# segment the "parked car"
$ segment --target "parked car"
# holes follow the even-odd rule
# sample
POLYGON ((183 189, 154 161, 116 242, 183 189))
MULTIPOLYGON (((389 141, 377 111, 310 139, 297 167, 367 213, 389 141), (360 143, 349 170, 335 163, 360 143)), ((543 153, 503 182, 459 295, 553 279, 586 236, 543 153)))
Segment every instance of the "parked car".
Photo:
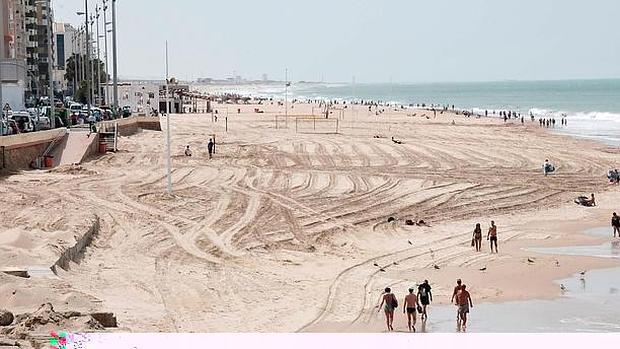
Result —
POLYGON ((80 111, 83 107, 83 105, 79 103, 71 103, 69 106, 70 111, 72 112, 76 111, 80 111))
POLYGON ((103 113, 101 109, 97 107, 93 107, 95 108, 91 108, 91 112, 97 122, 102 121, 103 119, 103 113))
POLYGON ((10 135, 11 134, 16 134, 20 133, 20 131, 16 122, 14 121, 16 120, 8 119, 7 122, 11 131, 10 135))
POLYGON ((16 132, 15 131, 11 123, 12 121, 14 125, 14 120, 0 120, 0 136, 4 136, 13 134, 16 132))
POLYGON ((81 114, 82 109, 82 105, 78 103, 71 103, 69 106, 69 112, 68 110, 69 116, 70 121, 71 119, 71 125, 75 125, 81 122, 80 121, 82 113, 81 114))
POLYGON ((102 114, 103 120, 109 120, 113 119, 113 116, 112 111, 110 108, 106 107, 102 107, 101 110, 102 110, 102 114))
POLYGON ((48 130, 52 128, 51 125, 51 120, 49 117, 45 116, 38 116, 35 120, 36 128, 37 132, 39 130, 48 130))
POLYGON ((35 123, 29 111, 16 111, 18 112, 13 112, 10 118, 15 121, 20 132, 32 132, 36 130, 35 123))
POLYGON ((131 116, 132 112, 131 111, 131 106, 125 106, 122 108, 122 112, 123 118, 125 118, 131 116))

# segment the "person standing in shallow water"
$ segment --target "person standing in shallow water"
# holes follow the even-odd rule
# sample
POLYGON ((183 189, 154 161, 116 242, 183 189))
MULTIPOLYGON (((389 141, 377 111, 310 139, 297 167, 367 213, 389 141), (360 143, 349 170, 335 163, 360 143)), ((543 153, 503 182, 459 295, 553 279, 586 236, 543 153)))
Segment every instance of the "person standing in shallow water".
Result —
POLYGON ((475 246, 477 252, 480 252, 481 248, 482 234, 480 223, 477 223, 472 236, 472 246, 475 246))
POLYGON ((428 317, 427 312, 427 306, 432 302, 432 298, 431 287, 428 280, 424 280, 424 282, 418 286, 418 297, 419 301, 422 306, 422 316, 421 314, 422 321, 426 321, 428 317))
POLYGON ((416 332, 415 326, 416 322, 418 302, 418 299, 415 293, 413 288, 408 289, 409 294, 405 296, 403 307, 403 313, 406 312, 408 321, 408 331, 416 332))
POLYGON ((618 237, 620 238, 620 216, 617 215, 614 211, 612 217, 611 221, 611 225, 613 229, 613 236, 616 237, 616 233, 618 233, 618 237))
POLYGON ((473 308, 473 304, 469 293, 466 289, 466 285, 462 285, 460 291, 457 292, 456 300, 458 307, 459 320, 457 324, 460 330, 465 330, 467 322, 467 314, 469 313, 470 307, 473 308))
POLYGON ((384 291, 380 305, 376 306, 379 308, 379 312, 383 306, 386 318, 386 323, 388 331, 393 331, 393 325, 394 311, 397 306, 397 301, 395 296, 392 292, 391 294, 391 290, 388 286, 384 291))

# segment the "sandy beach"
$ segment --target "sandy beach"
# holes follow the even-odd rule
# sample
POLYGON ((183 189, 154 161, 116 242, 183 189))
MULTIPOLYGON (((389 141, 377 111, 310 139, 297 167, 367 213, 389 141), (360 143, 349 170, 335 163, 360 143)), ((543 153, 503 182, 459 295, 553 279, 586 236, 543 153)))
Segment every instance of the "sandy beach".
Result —
POLYGON ((119 151, 95 158, 78 166, 23 172, 0 179, 0 266, 5 269, 48 266, 74 237, 98 219, 101 229, 78 262, 57 273, 26 279, 0 273, 0 307, 18 313, 32 311, 47 301, 62 310, 114 312, 122 329, 129 331, 210 332, 383 331, 382 315, 374 308, 383 288, 390 285, 402 302, 406 289, 428 279, 433 287, 434 304, 448 304, 456 277, 464 279, 476 304, 531 299, 553 299, 562 293, 553 281, 579 271, 620 265, 618 259, 536 254, 525 248, 598 244, 611 240, 611 227, 609 237, 583 235, 584 229, 608 225, 620 194, 605 178, 606 170, 617 166, 620 153, 616 147, 556 134, 533 123, 474 117, 417 110, 387 110, 379 116, 363 107, 334 110, 329 120, 309 118, 318 105, 294 104, 286 121, 281 108, 275 105, 214 105, 219 117, 216 123, 210 115, 171 115, 174 195, 165 194, 165 132, 147 131, 120 139, 119 151), (469 246, 474 225, 481 222, 484 236, 492 219, 498 226, 499 254, 490 254, 486 240, 480 253, 469 246), (583 207, 572 203, 575 196, 596 193, 597 207, 583 207), (557 167, 556 173, 544 177, 540 165, 548 157, 557 167), (206 149, 210 135, 216 135, 216 154, 210 161, 206 149), (405 220, 424 220, 430 226, 407 226, 405 220), (186 144, 194 150, 192 158, 182 155, 186 144), (403 144, 391 142, 393 136, 403 144))

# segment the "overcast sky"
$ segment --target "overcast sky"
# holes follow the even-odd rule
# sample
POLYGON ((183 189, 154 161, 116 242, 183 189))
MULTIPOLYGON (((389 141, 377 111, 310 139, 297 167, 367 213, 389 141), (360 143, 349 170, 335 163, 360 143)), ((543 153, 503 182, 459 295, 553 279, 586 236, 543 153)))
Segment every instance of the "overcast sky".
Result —
MULTIPOLYGON (((620 32, 617 21, 620 14, 620 0, 608 0, 320 0, 305 1, 263 0, 230 1, 191 0, 117 0, 119 63, 120 77, 160 78, 164 73, 164 41, 169 41, 171 75, 183 79, 203 77, 229 77, 235 72, 245 77, 258 78, 265 72, 271 79, 283 79, 285 66, 290 69, 293 80, 318 80, 322 75, 326 81, 351 81, 353 75, 359 82, 416 82, 457 81, 534 80, 584 78, 620 78, 620 32)), ((81 20, 74 12, 84 9, 84 0, 53 0, 56 20, 77 24, 81 20)), ((101 0, 88 0, 92 9, 101 0)))

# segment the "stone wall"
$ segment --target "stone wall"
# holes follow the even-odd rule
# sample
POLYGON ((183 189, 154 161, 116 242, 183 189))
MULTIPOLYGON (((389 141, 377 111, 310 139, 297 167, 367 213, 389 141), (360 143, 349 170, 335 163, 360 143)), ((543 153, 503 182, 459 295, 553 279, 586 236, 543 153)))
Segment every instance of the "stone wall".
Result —
POLYGON ((14 135, 0 137, 0 172, 6 173, 30 168, 30 165, 33 160, 42 155, 51 142, 58 137, 67 136, 67 129, 53 129, 55 130, 42 131, 30 133, 25 133, 14 135))
POLYGON ((157 131, 161 131, 161 126, 160 121, 158 117, 136 116, 122 119, 106 121, 99 123, 99 129, 113 131, 115 123, 118 123, 119 135, 123 136, 127 136, 132 135, 136 133, 141 129, 153 130, 157 131))

